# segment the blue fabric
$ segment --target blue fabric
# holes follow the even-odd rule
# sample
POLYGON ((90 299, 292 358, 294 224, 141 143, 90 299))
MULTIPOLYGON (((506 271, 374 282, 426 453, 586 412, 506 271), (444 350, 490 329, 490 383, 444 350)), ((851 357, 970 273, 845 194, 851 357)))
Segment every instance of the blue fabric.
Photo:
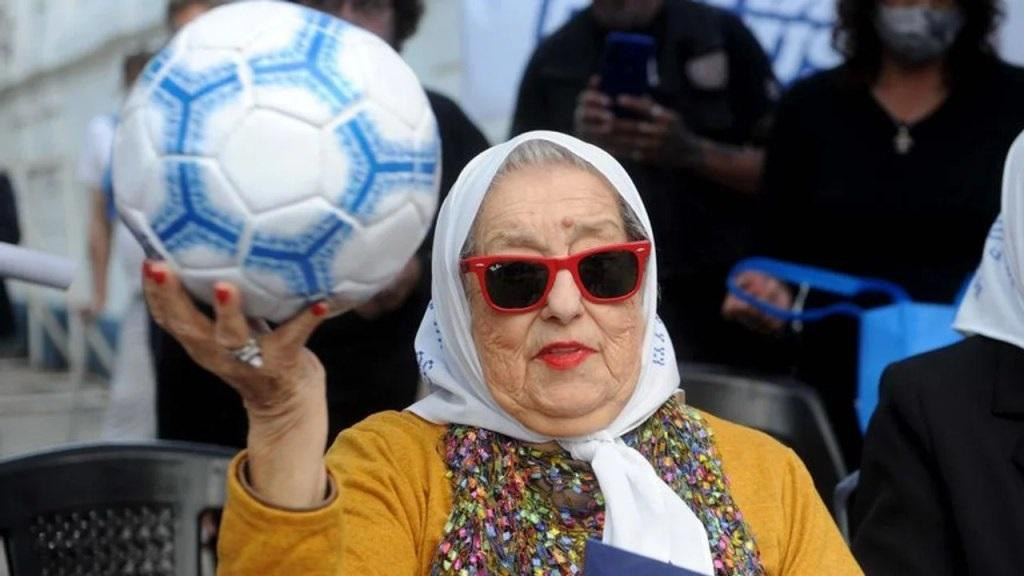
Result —
MULTIPOLYGON (((107 219, 111 222, 115 221, 118 216, 114 196, 112 175, 113 155, 113 149, 111 149, 108 161, 104 169, 101 184, 101 189, 103 193, 105 202, 105 212, 107 219)), ((111 114, 110 117, 116 133, 116 129, 120 117, 116 114, 111 114)), ((113 147, 113 140, 111 146, 113 147)))
POLYGON ((588 576, 701 576, 699 573, 609 546, 595 540, 588 540, 586 545, 585 554, 584 574, 588 576))
POLYGON ((101 185, 102 190, 105 202, 105 212, 108 220, 112 222, 117 219, 117 211, 114 198, 112 178, 112 162, 109 162, 105 168, 101 185))
POLYGON ((861 430, 865 431, 871 416, 878 402, 878 389, 882 373, 888 365, 899 360, 952 344, 961 339, 961 335, 952 328, 958 306, 950 305, 908 302, 898 302, 865 311, 860 320, 858 391, 856 407, 861 430))
POLYGON ((737 263, 728 276, 727 285, 730 293, 766 314, 787 321, 813 322, 835 315, 858 317, 860 329, 859 341, 856 409, 861 430, 865 430, 878 401, 878 387, 882 371, 891 363, 953 343, 962 338, 952 327, 959 301, 949 304, 915 303, 903 288, 886 280, 857 277, 819 268, 765 258, 750 258, 737 263), (758 271, 789 283, 808 285, 810 289, 829 293, 846 299, 823 307, 803 310, 799 312, 777 308, 761 301, 740 289, 736 282, 737 275, 745 271, 758 271), (851 300, 867 294, 880 294, 887 297, 891 304, 865 309, 851 300))

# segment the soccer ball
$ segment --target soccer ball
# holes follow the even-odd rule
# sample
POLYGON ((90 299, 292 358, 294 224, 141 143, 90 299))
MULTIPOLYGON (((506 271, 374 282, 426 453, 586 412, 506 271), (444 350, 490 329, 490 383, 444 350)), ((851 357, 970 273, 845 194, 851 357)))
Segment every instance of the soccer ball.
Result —
POLYGON ((430 105, 413 72, 389 46, 372 34, 336 18, 286 2, 256 1, 223 5, 193 22, 148 64, 121 111, 114 147, 113 180, 118 212, 151 256, 168 261, 193 296, 210 303, 215 281, 231 281, 241 288, 246 314, 274 321, 285 320, 315 300, 352 301, 368 299, 396 277, 427 234, 437 202, 440 143, 430 105))

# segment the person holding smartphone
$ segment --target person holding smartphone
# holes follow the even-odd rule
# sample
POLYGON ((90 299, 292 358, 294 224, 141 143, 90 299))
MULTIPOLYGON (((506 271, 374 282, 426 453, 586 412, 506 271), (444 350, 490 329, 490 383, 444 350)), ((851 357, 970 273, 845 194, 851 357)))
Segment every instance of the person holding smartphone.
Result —
POLYGON ((783 366, 785 354, 766 349, 760 341, 723 321, 718 314, 728 266, 745 253, 754 196, 760 181, 762 153, 757 144, 778 91, 768 58, 744 24, 731 12, 686 0, 595 0, 537 47, 522 78, 512 130, 513 134, 542 128, 572 133, 607 150, 623 162, 651 209, 654 231, 664 250, 659 263, 661 283, 661 314, 686 360, 740 364, 762 368, 783 366))

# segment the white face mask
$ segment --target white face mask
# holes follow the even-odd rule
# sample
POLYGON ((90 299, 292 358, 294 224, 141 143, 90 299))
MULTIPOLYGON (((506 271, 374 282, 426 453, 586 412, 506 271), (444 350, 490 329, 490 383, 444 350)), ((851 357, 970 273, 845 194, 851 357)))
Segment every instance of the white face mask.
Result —
POLYGON ((875 20, 875 26, 882 44, 898 61, 910 65, 919 65, 933 61, 943 56, 955 40, 963 25, 963 17, 959 8, 937 8, 926 6, 913 6, 899 7, 882 5, 878 7, 875 20))

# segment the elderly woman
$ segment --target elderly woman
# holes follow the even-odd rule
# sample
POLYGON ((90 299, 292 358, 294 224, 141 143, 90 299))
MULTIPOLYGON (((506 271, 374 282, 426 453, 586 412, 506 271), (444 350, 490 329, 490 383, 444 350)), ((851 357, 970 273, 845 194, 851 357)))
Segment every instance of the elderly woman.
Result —
POLYGON ((228 352, 251 337, 234 286, 218 284, 215 322, 197 313, 166 265, 149 263, 145 287, 156 319, 177 336, 195 358, 240 392, 250 419, 248 448, 231 467, 220 545, 221 573, 366 575, 463 574, 580 574, 587 538, 707 574, 860 574, 797 456, 768 437, 701 413, 683 404, 672 345, 655 313, 658 286, 649 221, 637 191, 620 165, 602 150, 561 134, 534 131, 486 151, 467 166, 441 209, 433 250, 433 296, 417 338, 417 357, 432 394, 403 412, 380 413, 341 434, 325 457, 322 453, 326 432, 323 370, 302 344, 329 309, 322 303, 260 338, 264 361, 258 369, 238 361, 228 352))

